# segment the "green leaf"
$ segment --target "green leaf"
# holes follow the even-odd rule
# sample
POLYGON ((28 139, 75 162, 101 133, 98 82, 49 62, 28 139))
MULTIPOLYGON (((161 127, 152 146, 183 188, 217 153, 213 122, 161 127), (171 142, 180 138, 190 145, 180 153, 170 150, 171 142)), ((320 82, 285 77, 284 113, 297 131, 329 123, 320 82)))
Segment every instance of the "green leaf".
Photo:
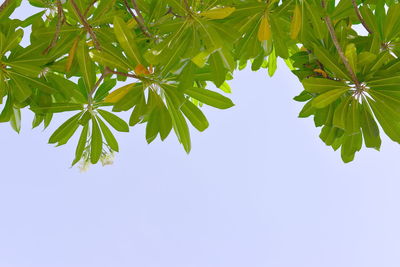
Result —
POLYGON ((75 153, 75 158, 72 164, 73 167, 82 157, 86 147, 88 134, 89 130, 89 124, 86 124, 83 128, 81 132, 81 134, 78 143, 75 153))
POLYGON ((387 135, 390 138, 394 141, 398 143, 400 143, 400 123, 395 120, 390 113, 386 112, 385 113, 384 105, 383 105, 372 100, 367 100, 370 105, 376 118, 384 131, 387 135))
POLYGON ((157 136, 159 132, 160 128, 160 109, 159 107, 155 107, 150 114, 146 127, 146 140, 149 145, 157 136))
POLYGON ((338 128, 345 129, 346 129, 346 120, 348 112, 349 105, 352 99, 352 96, 349 96, 342 100, 342 101, 337 107, 334 113, 333 120, 333 125, 338 128))
POLYGON ((104 110, 98 109, 98 113, 116 130, 120 132, 129 132, 129 127, 127 123, 123 120, 117 116, 110 112, 104 110))
POLYGON ((332 80, 325 78, 316 78, 310 77, 312 78, 304 79, 302 83, 306 91, 312 93, 324 93, 331 90, 335 89, 339 89, 345 87, 346 85, 344 82, 332 80))
POLYGON ((165 140, 168 136, 172 129, 172 120, 168 110, 164 104, 165 103, 162 103, 162 107, 160 109, 160 119, 159 121, 160 125, 159 129, 161 140, 165 140))
POLYGON ((346 123, 346 127, 345 129, 347 134, 352 135, 350 134, 355 134, 360 132, 360 106, 357 100, 353 98, 347 111, 347 117, 345 123, 346 123))
POLYGON ((362 132, 363 134, 366 147, 373 148, 374 148, 379 151, 381 144, 381 140, 378 126, 375 120, 372 115, 372 113, 369 107, 368 108, 368 103, 364 100, 363 105, 359 106, 361 107, 361 122, 362 132))
POLYGON ((58 128, 56 130, 51 136, 49 140, 49 144, 54 144, 64 139, 64 142, 66 138, 70 137, 70 133, 75 131, 79 125, 78 121, 80 117, 83 113, 81 112, 72 117, 66 121, 58 128))
POLYGON ((302 109, 299 114, 299 118, 305 118, 310 116, 315 113, 316 110, 314 106, 313 105, 313 100, 311 100, 307 102, 302 109))
POLYGON ((107 126, 100 118, 97 118, 97 120, 99 124, 104 137, 106 141, 110 148, 114 151, 119 152, 119 147, 118 143, 116 139, 109 128, 107 126))
POLYGON ((336 64, 337 60, 329 53, 329 51, 322 47, 318 45, 314 45, 314 51, 315 55, 324 66, 325 66, 339 77, 347 80, 351 80, 351 79, 347 73, 343 70, 344 68, 343 66, 336 64))
POLYGON ((344 135, 344 138, 341 150, 341 154, 342 160, 346 163, 351 162, 354 158, 355 153, 361 149, 362 145, 362 137, 361 133, 356 133, 358 134, 348 135, 344 135))
POLYGON ((102 140, 102 135, 97 121, 95 117, 93 117, 92 120, 92 131, 91 142, 90 159, 92 164, 96 164, 99 160, 101 156, 102 152, 103 141, 102 140))
POLYGON ((58 113, 62 112, 79 110, 83 110, 83 106, 82 104, 64 103, 54 103, 50 106, 41 106, 33 107, 33 106, 30 108, 33 112, 38 113, 58 113))
POLYGON ((180 104, 172 95, 167 94, 166 97, 168 109, 169 112, 172 120, 172 124, 175 132, 178 138, 178 139, 183 146, 186 152, 189 153, 191 149, 191 145, 190 134, 188 126, 186 121, 181 112, 179 108, 180 104))
POLYGON ((94 64, 91 59, 89 55, 89 52, 86 43, 84 39, 79 43, 77 51, 77 57, 80 69, 82 73, 83 79, 86 89, 87 92, 90 92, 94 86, 96 82, 96 72, 94 64))
POLYGON ((205 89, 193 87, 193 88, 185 90, 185 94, 203 103, 216 108, 222 109, 226 109, 231 107, 234 106, 233 102, 228 98, 218 93, 205 89))
POLYGON ((14 108, 13 107, 13 112, 10 119, 10 123, 13 129, 18 133, 20 132, 21 126, 21 113, 20 109, 14 108))
POLYGON ((132 60, 134 64, 133 67, 134 67, 139 64, 143 64, 143 60, 141 56, 141 54, 137 46, 133 32, 133 31, 129 30, 129 29, 126 24, 121 18, 116 16, 115 18, 114 16, 114 30, 116 38, 128 57, 132 60))
POLYGON ((348 87, 344 87, 346 88, 343 88, 331 90, 320 95, 313 100, 313 106, 316 108, 323 108, 327 106, 336 100, 346 92, 349 90, 348 87))
POLYGON ((0 122, 6 122, 10 121, 11 117, 13 113, 13 105, 11 96, 8 96, 4 107, 1 113, 0 114, 0 122))
POLYGON ((181 107, 182 112, 195 128, 201 132, 208 128, 209 124, 207 119, 201 110, 195 105, 191 102, 189 101, 185 101, 183 105, 181 107))
POLYGON ((20 29, 18 30, 6 37, 3 35, 2 37, 0 33, 0 58, 8 51, 12 50, 14 48, 21 42, 24 32, 22 29, 20 29))
POLYGON ((351 67, 354 71, 356 74, 357 72, 358 67, 357 56, 357 49, 354 43, 351 43, 347 45, 345 51, 345 55, 348 60, 349 63, 351 67))

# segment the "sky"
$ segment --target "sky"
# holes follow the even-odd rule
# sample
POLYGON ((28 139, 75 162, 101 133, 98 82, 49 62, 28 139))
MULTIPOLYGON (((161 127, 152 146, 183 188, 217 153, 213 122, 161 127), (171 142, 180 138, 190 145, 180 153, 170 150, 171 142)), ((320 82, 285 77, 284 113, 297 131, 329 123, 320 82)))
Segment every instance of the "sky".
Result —
MULTIPOLYGON (((0 267, 241 267, 245 266, 258 267, 400 267, 400 166, 399 162, 400 146, 384 137, 381 152, 364 148, 350 164, 343 164, 338 153, 318 140, 319 129, 315 129, 312 119, 297 119, 302 104, 291 99, 302 91, 301 83, 282 63, 273 79, 269 78, 265 71, 253 72, 246 70, 236 72, 232 81, 234 108, 223 111, 211 108, 203 108, 210 121, 210 128, 201 134, 192 129, 193 149, 188 156, 172 134, 165 143, 158 140, 147 146, 144 136, 144 127, 134 127, 129 134, 117 134, 121 149, 112 166, 93 166, 86 174, 69 166, 74 154, 75 142, 59 148, 47 144, 48 137, 63 121, 63 115, 57 116, 48 130, 31 129, 32 113, 23 112, 23 131, 18 135, 6 124, 0 124, 1 169, 0 182, 0 267)), ((24 7, 14 16, 25 16, 33 10, 24 7)))

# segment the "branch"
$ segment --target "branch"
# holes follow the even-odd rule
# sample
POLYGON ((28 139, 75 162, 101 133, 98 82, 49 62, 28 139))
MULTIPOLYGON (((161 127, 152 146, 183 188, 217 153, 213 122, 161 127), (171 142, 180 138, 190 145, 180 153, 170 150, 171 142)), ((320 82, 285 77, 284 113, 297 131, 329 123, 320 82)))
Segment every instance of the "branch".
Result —
POLYGON ((170 14, 174 16, 179 18, 183 18, 184 17, 179 15, 173 11, 172 7, 169 7, 169 8, 165 15, 170 14))
POLYGON ((56 0, 57 7, 58 19, 54 36, 51 43, 50 44, 43 52, 44 55, 48 54, 51 49, 55 46, 60 36, 60 33, 62 25, 65 23, 65 17, 61 1, 60 0, 56 0))
MULTIPOLYGON (((332 22, 331 18, 327 15, 322 19, 324 19, 333 42, 338 52, 339 56, 350 75, 357 89, 360 89, 361 87, 360 83, 356 75, 344 53, 337 38, 332 22)), ((322 0, 321 2, 322 6, 325 10, 325 0, 322 0)))
POLYGON ((133 78, 140 80, 142 79, 142 78, 136 75, 123 72, 115 71, 112 70, 107 67, 106 68, 108 72, 109 73, 110 73, 126 77, 133 78))
POLYGON ((134 14, 127 1, 128 0, 124 0, 124 3, 129 13, 130 13, 137 23, 142 32, 148 37, 151 38, 153 38, 148 29, 145 25, 145 22, 143 17, 141 13, 135 0, 131 0, 133 7, 137 15, 134 14))
POLYGON ((5 10, 6 7, 10 4, 11 4, 12 0, 5 0, 1 6, 0 7, 0 13, 4 10, 5 10))
POLYGON ((91 8, 98 0, 93 0, 91 4, 87 7, 84 13, 84 16, 88 16, 87 15, 91 8))
POLYGON ((92 28, 88 22, 87 21, 85 17, 80 11, 76 3, 75 4, 75 0, 70 0, 71 3, 78 16, 81 21, 82 24, 85 28, 91 37, 93 41, 94 45, 97 50, 101 50, 101 48, 96 36, 92 28))
POLYGON ((363 18, 358 7, 358 4, 357 6, 356 0, 351 0, 356 14, 358 18, 366 30, 367 30, 369 34, 373 34, 373 32, 369 27, 363 18))
POLYGON ((97 89, 100 85, 101 83, 107 75, 111 73, 109 68, 107 66, 105 69, 98 80, 97 81, 89 93, 88 98, 88 105, 91 109, 91 107, 93 103, 93 95, 97 89))

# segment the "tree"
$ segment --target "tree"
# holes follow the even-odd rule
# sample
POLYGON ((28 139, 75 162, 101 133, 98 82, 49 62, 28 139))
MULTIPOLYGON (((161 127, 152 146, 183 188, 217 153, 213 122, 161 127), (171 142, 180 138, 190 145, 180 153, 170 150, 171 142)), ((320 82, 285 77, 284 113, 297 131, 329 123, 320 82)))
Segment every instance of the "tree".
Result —
POLYGON ((209 124, 200 107, 204 104, 220 109, 230 108, 234 105, 228 97, 205 88, 211 82, 225 93, 231 92, 227 80, 231 79, 234 70, 243 68, 250 63, 253 71, 265 68, 272 77, 277 67, 277 58, 282 58, 304 86, 304 91, 293 99, 305 103, 299 118, 313 116, 316 127, 322 127, 320 137, 324 143, 336 150, 340 148, 343 161, 350 162, 363 145, 379 150, 381 145, 380 128, 395 142, 400 142, 400 3, 390 0, 367 0, 361 3, 354 0, 285 0, 69 0, 28 0, 31 5, 43 9, 39 13, 24 19, 9 19, 10 15, 20 6, 21 0, 5 0, 0 7, 0 100, 5 103, 0 115, 0 122, 9 122, 14 130, 20 131, 21 109, 28 108, 35 114, 33 128, 43 124, 46 129, 56 112, 75 112, 50 137, 49 144, 65 145, 75 133, 79 136, 73 165, 80 161, 86 164, 107 163, 109 155, 120 150, 111 128, 120 132, 128 132, 129 128, 141 123, 146 123, 146 139, 149 144, 159 135, 163 141, 173 130, 187 153, 191 148, 188 121, 199 131, 204 131, 209 124), (19 45, 28 26, 31 26, 30 45, 26 47, 19 45), (116 114, 121 111, 131 111, 129 125, 116 114), (129 84, 116 89, 118 80, 129 84), (364 29, 355 30, 357 24, 364 29))

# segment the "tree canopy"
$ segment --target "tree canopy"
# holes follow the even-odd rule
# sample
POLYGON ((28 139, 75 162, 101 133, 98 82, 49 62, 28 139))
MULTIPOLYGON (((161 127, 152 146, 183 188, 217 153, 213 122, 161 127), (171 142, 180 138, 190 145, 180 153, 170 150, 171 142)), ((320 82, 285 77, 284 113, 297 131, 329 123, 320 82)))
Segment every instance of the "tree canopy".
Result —
POLYGON ((10 15, 20 6, 22 0, 5 0, 0 7, 0 102, 2 106, 0 122, 9 122, 14 130, 21 131, 21 109, 28 108, 34 113, 33 128, 42 125, 46 128, 57 113, 72 112, 71 117, 59 126, 49 139, 49 144, 64 145, 75 135, 79 136, 73 165, 80 162, 84 165, 109 162, 110 155, 120 150, 113 131, 128 132, 130 128, 138 124, 146 124, 146 140, 149 144, 159 136, 163 140, 168 137, 172 129, 186 152, 192 150, 188 122, 199 131, 203 131, 210 125, 201 109, 203 104, 220 109, 228 109, 234 105, 225 93, 231 93, 228 83, 234 71, 250 65, 253 72, 265 68, 272 77, 277 67, 277 59, 281 58, 302 83, 305 90, 293 99, 305 103, 298 117, 313 117, 316 127, 321 127, 320 139, 335 150, 340 149, 343 162, 350 162, 362 146, 379 150, 381 145, 380 133, 381 129, 393 141, 400 143, 400 24, 400 3, 393 0, 219 0, 29 0, 30 5, 40 8, 40 12, 27 18, 11 19, 10 15), (117 115, 122 111, 131 111, 128 124, 117 115), (29 46, 21 46, 22 37, 30 31, 29 46), (221 92, 206 89, 212 82, 221 92), (119 81, 127 82, 123 87, 118 86, 119 81))

